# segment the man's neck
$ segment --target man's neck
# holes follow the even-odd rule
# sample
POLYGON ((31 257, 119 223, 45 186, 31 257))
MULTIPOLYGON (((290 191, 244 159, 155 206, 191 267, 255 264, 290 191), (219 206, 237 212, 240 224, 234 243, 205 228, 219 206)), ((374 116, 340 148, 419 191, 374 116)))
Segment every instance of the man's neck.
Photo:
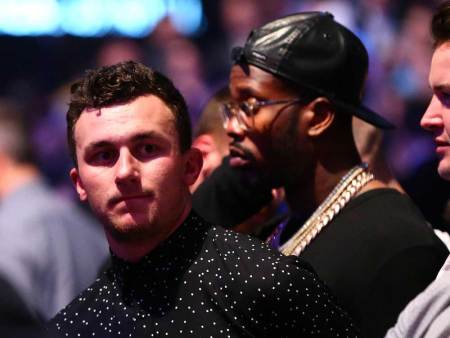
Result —
POLYGON ((166 231, 159 232, 155 235, 153 235, 139 241, 129 241, 125 242, 116 240, 113 236, 106 231, 106 236, 112 251, 115 255, 128 262, 137 262, 152 251, 171 236, 187 218, 192 208, 192 204, 189 195, 189 199, 185 204, 174 221, 173 221, 164 228, 166 231))

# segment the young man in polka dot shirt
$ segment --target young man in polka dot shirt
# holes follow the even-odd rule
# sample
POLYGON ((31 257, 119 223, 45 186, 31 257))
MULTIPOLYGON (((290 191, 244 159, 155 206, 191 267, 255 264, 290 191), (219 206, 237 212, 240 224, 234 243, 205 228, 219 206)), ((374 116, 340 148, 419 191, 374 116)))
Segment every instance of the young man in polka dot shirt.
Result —
POLYGON ((87 201, 104 226, 112 257, 112 266, 49 323, 49 330, 64 337, 286 337, 356 337, 355 329, 346 313, 337 305, 327 289, 308 266, 295 257, 285 257, 256 240, 209 224, 192 211, 189 189, 197 177, 202 164, 200 152, 191 147, 190 123, 184 99, 166 77, 140 64, 130 61, 89 72, 71 87, 71 100, 67 116, 69 144, 73 154, 75 165, 70 174, 81 201, 87 201))

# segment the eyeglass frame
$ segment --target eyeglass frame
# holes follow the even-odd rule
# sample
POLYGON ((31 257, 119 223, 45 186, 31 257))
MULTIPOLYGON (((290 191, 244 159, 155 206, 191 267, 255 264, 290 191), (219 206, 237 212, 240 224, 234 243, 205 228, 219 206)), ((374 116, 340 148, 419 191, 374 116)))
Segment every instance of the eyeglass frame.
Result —
POLYGON ((290 105, 302 102, 304 101, 304 99, 298 98, 285 99, 273 100, 259 100, 255 98, 254 102, 244 101, 240 103, 232 102, 228 102, 222 103, 221 108, 221 114, 223 122, 223 127, 226 128, 228 123, 230 122, 233 117, 235 117, 237 122, 240 129, 246 131, 251 130, 252 127, 246 121, 250 118, 254 118, 260 108, 272 105, 283 104, 288 104, 290 105))

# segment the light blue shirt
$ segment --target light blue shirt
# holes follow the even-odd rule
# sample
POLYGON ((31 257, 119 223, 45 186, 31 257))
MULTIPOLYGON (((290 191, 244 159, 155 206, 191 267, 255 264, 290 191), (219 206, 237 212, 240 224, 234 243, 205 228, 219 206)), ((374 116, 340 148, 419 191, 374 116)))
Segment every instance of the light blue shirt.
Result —
POLYGON ((17 291, 32 312, 39 318, 46 320, 50 319, 79 293, 94 281, 101 266, 108 256, 108 250, 107 243, 100 225, 84 213, 81 209, 55 194, 40 179, 21 187, 0 201, 0 273, 17 291))

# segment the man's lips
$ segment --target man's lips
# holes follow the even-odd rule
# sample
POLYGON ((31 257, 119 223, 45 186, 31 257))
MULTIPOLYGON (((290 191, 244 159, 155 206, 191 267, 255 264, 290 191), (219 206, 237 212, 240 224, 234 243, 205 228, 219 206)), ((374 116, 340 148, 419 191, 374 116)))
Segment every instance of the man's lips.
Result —
POLYGON ((230 156, 233 157, 239 157, 245 159, 246 157, 245 152, 240 149, 234 146, 230 146, 230 156))
POLYGON ((135 194, 125 195, 114 197, 110 199, 108 204, 111 206, 117 205, 118 204, 122 202, 128 202, 137 200, 148 199, 152 197, 153 195, 150 193, 138 193, 140 194, 135 194))
POLYGON ((251 160, 251 157, 242 149, 238 147, 231 145, 230 146, 230 158, 229 162, 231 167, 236 167, 245 166, 249 164, 251 160))
POLYGON ((436 151, 437 153, 441 153, 447 150, 447 149, 450 145, 449 142, 447 142, 441 139, 436 138, 434 141, 435 141, 436 151))
POLYGON ((436 148, 442 147, 446 147, 450 146, 450 143, 444 140, 437 138, 435 140, 434 138, 434 143, 436 146, 436 148))
POLYGON ((447 142, 443 140, 439 139, 435 139, 434 141, 435 141, 436 146, 448 146, 450 145, 449 142, 447 142))

